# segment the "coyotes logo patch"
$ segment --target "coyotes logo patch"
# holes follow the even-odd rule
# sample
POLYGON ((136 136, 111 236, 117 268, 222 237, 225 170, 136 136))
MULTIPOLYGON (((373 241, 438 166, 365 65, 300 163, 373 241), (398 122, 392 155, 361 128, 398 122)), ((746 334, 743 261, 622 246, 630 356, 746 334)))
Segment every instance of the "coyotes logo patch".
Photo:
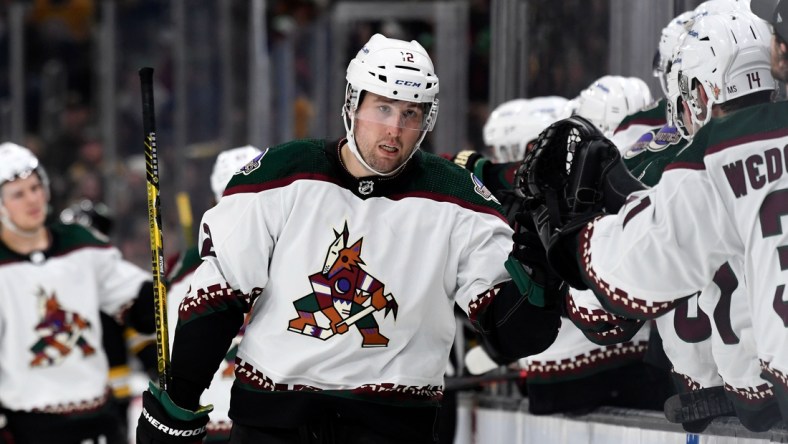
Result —
POLYGON ((373 313, 384 309, 384 318, 391 311, 396 320, 398 305, 392 294, 384 294, 384 284, 361 268, 364 263, 361 257, 362 238, 348 246, 349 232, 346 223, 341 234, 334 229, 335 239, 328 250, 322 271, 308 276, 313 292, 296 300, 293 304, 299 317, 289 321, 288 329, 293 332, 325 340, 337 334, 345 334, 354 324, 362 337, 362 347, 386 347, 389 341, 387 337, 381 334, 373 313))
POLYGON ((76 348, 80 350, 83 356, 93 355, 96 351, 94 347, 90 345, 84 337, 83 333, 91 328, 91 323, 77 313, 64 310, 57 299, 54 293, 47 295, 43 288, 40 288, 37 295, 40 305, 41 321, 34 327, 40 337, 30 349, 34 356, 30 363, 30 367, 42 367, 56 365, 64 359, 76 348))

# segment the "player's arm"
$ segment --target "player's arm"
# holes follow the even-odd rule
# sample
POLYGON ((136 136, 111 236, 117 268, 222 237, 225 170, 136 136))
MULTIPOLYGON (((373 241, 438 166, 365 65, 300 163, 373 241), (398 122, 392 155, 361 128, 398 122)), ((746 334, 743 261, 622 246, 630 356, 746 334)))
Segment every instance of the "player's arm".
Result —
POLYGON ((496 363, 503 365, 514 362, 520 358, 540 353, 548 348, 554 341, 557 336, 560 325, 560 312, 554 307, 540 307, 532 304, 528 297, 523 295, 513 281, 508 281, 501 286, 491 302, 476 318, 474 324, 482 339, 484 349, 496 363))

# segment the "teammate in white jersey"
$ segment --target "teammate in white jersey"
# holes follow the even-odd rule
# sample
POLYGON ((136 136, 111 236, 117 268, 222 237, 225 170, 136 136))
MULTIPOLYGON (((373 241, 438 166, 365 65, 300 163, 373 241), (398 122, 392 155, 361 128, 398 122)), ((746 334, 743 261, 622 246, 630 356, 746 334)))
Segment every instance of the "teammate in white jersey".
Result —
MULTIPOLYGON (((693 139, 668 166, 657 187, 632 194, 617 214, 603 215, 585 224, 598 209, 583 209, 580 214, 562 213, 569 218, 558 224, 563 230, 552 232, 548 252, 552 264, 572 286, 591 288, 607 308, 629 317, 654 318, 674 308, 677 303, 710 283, 725 262, 741 260, 762 377, 771 383, 784 419, 788 410, 788 337, 785 289, 788 263, 785 259, 788 231, 780 228, 785 222, 788 183, 784 147, 788 141, 785 103, 769 103, 775 87, 768 63, 768 29, 748 12, 735 12, 724 18, 715 14, 698 18, 687 38, 696 40, 680 49, 681 69, 678 73, 683 112, 690 117, 684 124, 693 139)), ((587 139, 574 152, 587 154, 604 145, 604 141, 587 139)), ((567 140, 554 139, 555 145, 546 139, 541 144, 555 154, 567 149, 567 140)), ((555 134, 579 127, 567 120, 553 128, 555 134)), ((576 169, 589 157, 579 153, 570 175, 589 170, 576 169)), ((531 191, 550 190, 550 184, 533 180, 531 191)), ((563 191, 573 196, 573 186, 591 179, 578 177, 563 191)), ((607 171, 619 161, 609 158, 601 184, 608 183, 607 171)), ((549 173, 528 162, 526 168, 534 174, 549 173)))
POLYGON ((49 194, 47 177, 37 158, 27 149, 12 143, 2 143, 0 147, 0 414, 6 418, 0 429, 0 442, 25 443, 121 443, 126 441, 121 424, 110 402, 107 359, 102 346, 101 312, 109 314, 122 323, 128 323, 143 331, 153 331, 152 287, 147 272, 122 259, 120 252, 109 244, 104 236, 79 225, 45 224, 49 194))
POLYGON ((348 65, 344 118, 347 136, 339 141, 301 140, 269 148, 235 174, 219 203, 204 214, 199 230, 202 262, 191 278, 189 292, 181 304, 172 357, 172 376, 167 393, 153 388, 143 394, 143 411, 137 427, 138 442, 188 442, 203 435, 209 409, 200 407, 198 400, 219 366, 249 311, 250 317, 237 354, 229 415, 233 422, 230 442, 259 442, 436 443, 436 420, 448 357, 455 333, 454 304, 458 304, 497 352, 515 359, 544 350, 556 337, 560 315, 531 305, 530 298, 539 290, 512 253, 512 233, 494 196, 468 171, 418 148, 437 117, 438 80, 429 56, 421 45, 375 34, 348 65))

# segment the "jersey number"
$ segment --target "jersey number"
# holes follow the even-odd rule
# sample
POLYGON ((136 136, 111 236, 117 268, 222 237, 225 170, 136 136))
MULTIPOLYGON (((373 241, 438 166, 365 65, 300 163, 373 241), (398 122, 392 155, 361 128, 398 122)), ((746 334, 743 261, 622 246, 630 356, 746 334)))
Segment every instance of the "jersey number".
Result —
MULTIPOLYGON (((765 238, 783 234, 781 217, 788 216, 788 189, 781 189, 769 193, 764 200, 759 211, 760 223, 762 236, 765 238)), ((779 284, 775 290, 773 301, 773 308, 778 315, 782 319, 784 326, 788 327, 788 301, 784 299, 785 291, 785 284, 779 284)), ((777 249, 778 260, 780 267, 780 271, 784 271, 788 270, 788 245, 779 245, 777 249)))
POLYGON ((685 342, 690 343, 696 343, 708 339, 711 335, 712 331, 709 317, 702 311, 698 305, 698 299, 700 292, 687 298, 682 301, 676 306, 674 316, 674 328, 677 336, 685 342))

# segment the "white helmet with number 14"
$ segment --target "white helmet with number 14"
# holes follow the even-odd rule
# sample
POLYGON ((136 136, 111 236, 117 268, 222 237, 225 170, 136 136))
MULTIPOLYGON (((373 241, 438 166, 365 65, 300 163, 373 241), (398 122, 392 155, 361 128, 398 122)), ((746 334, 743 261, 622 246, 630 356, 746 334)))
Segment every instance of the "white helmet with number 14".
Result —
POLYGON ((679 48, 676 57, 680 61, 681 67, 678 73, 678 84, 683 101, 688 105, 693 123, 699 127, 708 122, 711 117, 712 106, 760 91, 776 91, 777 85, 771 73, 770 56, 771 33, 767 23, 750 13, 744 11, 702 16, 698 17, 679 48), (708 100, 704 105, 700 98, 701 88, 708 100))

